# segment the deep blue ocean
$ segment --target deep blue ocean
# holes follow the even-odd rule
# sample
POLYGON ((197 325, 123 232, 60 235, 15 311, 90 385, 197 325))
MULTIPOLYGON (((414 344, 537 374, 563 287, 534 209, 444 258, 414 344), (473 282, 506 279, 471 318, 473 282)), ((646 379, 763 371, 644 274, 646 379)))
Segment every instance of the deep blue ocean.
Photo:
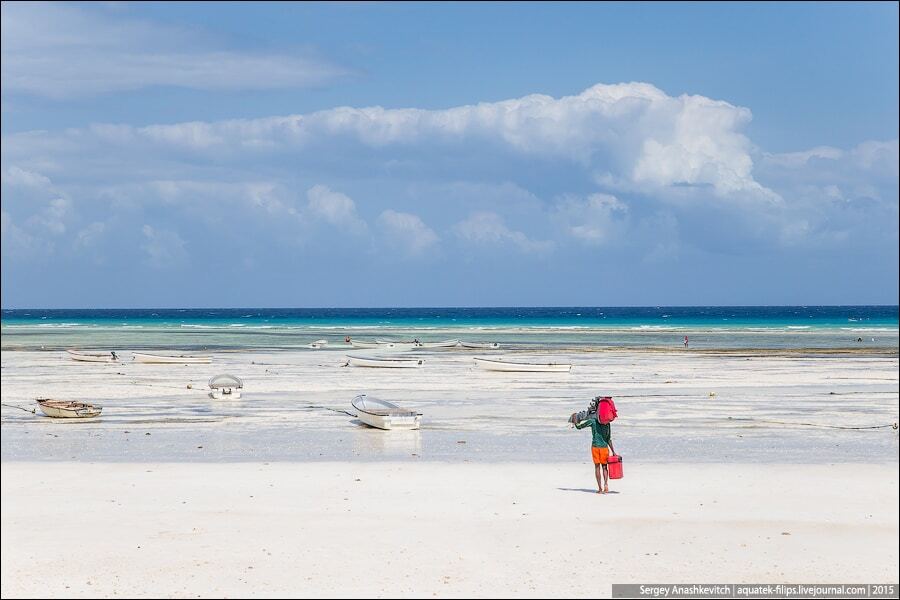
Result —
POLYGON ((30 309, 3 310, 0 325, 3 349, 47 349, 69 347, 142 348, 299 348, 319 338, 341 343, 345 337, 435 340, 451 338, 528 346, 535 345, 609 347, 672 347, 682 344, 686 334, 693 348, 821 348, 862 347, 897 348, 898 338, 898 306, 879 306, 687 307, 552 307, 430 308, 319 308, 303 309, 265 308, 191 309, 30 309))

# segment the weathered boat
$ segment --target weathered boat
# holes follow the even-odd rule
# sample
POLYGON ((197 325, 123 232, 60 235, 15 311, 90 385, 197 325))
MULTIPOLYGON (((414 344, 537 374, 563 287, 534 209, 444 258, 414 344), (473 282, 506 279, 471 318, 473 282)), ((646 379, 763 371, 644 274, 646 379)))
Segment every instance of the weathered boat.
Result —
POLYGON ((531 363, 510 361, 503 359, 495 359, 473 358, 477 366, 486 370, 512 372, 570 372, 572 365, 567 363, 531 363))
POLYGON ((65 401, 39 398, 36 401, 41 410, 46 416, 56 418, 90 418, 95 417, 101 414, 102 407, 87 403, 71 401, 65 401))
POLYGON ((71 359, 82 362, 98 362, 103 363, 116 362, 120 361, 118 355, 113 351, 90 351, 68 350, 67 351, 71 359))
POLYGON ((415 368, 420 367, 424 363, 423 359, 416 358, 396 357, 355 356, 347 355, 348 364, 352 366, 363 367, 386 368, 415 368))
POLYGON ((187 355, 160 355, 134 352, 134 361, 141 363, 168 364, 207 364, 211 363, 211 357, 207 356, 187 355))
POLYGON ((350 403, 357 412, 357 417, 366 424, 373 427, 386 430, 397 429, 418 429, 421 424, 421 414, 411 410, 403 409, 395 404, 365 395, 358 395, 350 403))
POLYGON ((222 374, 211 377, 208 383, 210 390, 209 396, 214 399, 222 399, 226 400, 231 399, 235 400, 241 398, 241 391, 243 387, 243 383, 240 378, 229 374, 222 374))

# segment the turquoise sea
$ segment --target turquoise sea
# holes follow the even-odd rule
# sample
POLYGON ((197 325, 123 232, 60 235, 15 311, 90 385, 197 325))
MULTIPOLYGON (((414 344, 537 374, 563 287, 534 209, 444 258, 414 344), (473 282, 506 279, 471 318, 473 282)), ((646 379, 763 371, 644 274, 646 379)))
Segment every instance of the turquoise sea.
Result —
POLYGON ((897 351, 898 343, 898 305, 881 306, 673 307, 555 307, 274 309, 270 308, 184 309, 3 309, 0 330, 3 349, 57 349, 73 347, 115 349, 144 348, 213 349, 297 349, 321 338, 337 344, 349 336, 360 339, 377 338, 435 340, 457 338, 468 341, 495 342, 514 347, 655 348, 680 348, 687 335, 691 349, 872 349, 897 351))

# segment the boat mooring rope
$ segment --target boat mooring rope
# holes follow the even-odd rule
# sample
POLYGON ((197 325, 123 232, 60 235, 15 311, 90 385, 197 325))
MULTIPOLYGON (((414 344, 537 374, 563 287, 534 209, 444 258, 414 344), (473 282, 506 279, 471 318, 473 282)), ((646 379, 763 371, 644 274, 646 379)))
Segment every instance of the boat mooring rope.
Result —
POLYGON ((894 423, 882 425, 866 426, 846 426, 796 422, 788 422, 772 420, 736 417, 729 416, 728 420, 751 421, 765 423, 799 426, 849 430, 869 430, 889 428, 896 430, 898 429, 898 423, 894 423))
POLYGON ((349 412, 345 410, 331 408, 331 407, 312 405, 308 405, 299 408, 308 409, 323 409, 328 410, 339 413, 342 413, 352 417, 357 417, 358 415, 349 412))
POLYGON ((33 409, 28 409, 20 406, 3 403, 2 402, 2 406, 10 407, 12 408, 16 408, 20 410, 34 414, 36 414, 36 409, 32 408, 33 409))

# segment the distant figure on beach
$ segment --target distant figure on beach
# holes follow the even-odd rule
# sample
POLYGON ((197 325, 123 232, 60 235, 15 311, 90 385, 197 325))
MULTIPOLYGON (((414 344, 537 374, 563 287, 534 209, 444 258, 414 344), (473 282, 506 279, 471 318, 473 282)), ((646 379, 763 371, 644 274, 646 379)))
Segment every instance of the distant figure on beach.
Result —
POLYGON ((609 423, 601 424, 598 419, 595 412, 588 418, 575 424, 576 429, 582 429, 587 427, 591 427, 592 433, 592 439, 591 450, 592 458, 595 468, 595 475, 598 486, 598 493, 604 494, 608 492, 608 481, 609 477, 607 464, 610 450, 615 454, 615 451, 611 439, 611 426, 609 423))
POLYGON ((350 336, 346 336, 345 339, 345 343, 350 343, 351 339, 350 336))
POLYGON ((688 337, 686 334, 684 337, 683 343, 685 348, 688 348, 689 342, 688 337))
POLYGON ((858 337, 857 340, 857 342, 862 342, 862 338, 860 337, 858 337))

